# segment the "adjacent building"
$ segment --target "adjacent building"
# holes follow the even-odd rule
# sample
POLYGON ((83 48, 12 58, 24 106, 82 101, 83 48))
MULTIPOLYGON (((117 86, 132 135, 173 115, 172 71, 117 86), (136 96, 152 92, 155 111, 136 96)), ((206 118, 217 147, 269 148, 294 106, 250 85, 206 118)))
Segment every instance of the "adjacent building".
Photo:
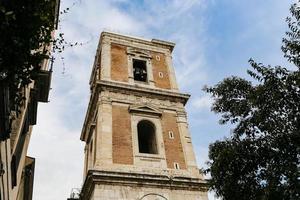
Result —
MULTIPOLYGON (((37 122, 37 114, 38 102, 48 102, 48 94, 49 94, 52 69, 50 60, 44 60, 41 64, 41 69, 38 73, 37 79, 26 87, 22 89, 21 93, 24 98, 20 112, 15 112, 10 110, 9 86, 0 85, 0 200, 32 200, 35 163, 35 159, 26 155, 33 127, 37 122)), ((57 14, 53 23, 57 23, 59 6, 60 0, 55 0, 53 11, 57 14)), ((50 49, 47 45, 46 47, 50 49)))
POLYGON ((172 63, 172 52, 175 44, 170 42, 155 39, 149 40, 107 32, 102 32, 98 47, 90 80, 91 95, 80 139, 85 142, 85 156, 83 177, 84 181, 80 196, 84 200, 184 200, 207 200, 207 184, 197 166, 190 133, 188 129, 187 114, 184 107, 190 96, 179 92, 172 63))

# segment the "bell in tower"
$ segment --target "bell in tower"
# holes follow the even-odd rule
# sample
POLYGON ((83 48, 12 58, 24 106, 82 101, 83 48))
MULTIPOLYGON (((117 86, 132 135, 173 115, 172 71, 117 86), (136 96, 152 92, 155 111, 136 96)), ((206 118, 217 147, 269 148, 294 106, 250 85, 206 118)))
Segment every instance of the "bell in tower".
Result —
POLYGON ((184 106, 190 96, 179 92, 172 63, 171 55, 175 44, 173 43, 154 39, 148 40, 107 32, 102 32, 95 59, 90 81, 91 95, 80 139, 85 142, 84 182, 81 192, 81 198, 85 200, 184 200, 206 200, 208 187, 197 166, 187 122, 187 118, 184 106))

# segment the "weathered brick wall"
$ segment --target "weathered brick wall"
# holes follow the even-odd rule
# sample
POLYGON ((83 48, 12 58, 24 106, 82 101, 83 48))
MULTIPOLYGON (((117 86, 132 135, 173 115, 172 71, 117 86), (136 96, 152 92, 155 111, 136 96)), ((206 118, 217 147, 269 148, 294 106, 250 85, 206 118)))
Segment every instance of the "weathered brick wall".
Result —
POLYGON ((111 79, 117 81, 128 82, 128 65, 127 60, 126 47, 122 45, 118 45, 113 43, 111 45, 111 79))
POLYGON ((152 61, 153 77, 155 84, 156 87, 165 89, 169 89, 171 88, 170 83, 168 68, 166 61, 165 55, 161 53, 152 52, 152 57, 153 57, 152 61), (163 75, 163 77, 158 76, 160 71, 163 75), (159 56, 159 60, 158 58, 159 56))
POLYGON ((178 126, 176 120, 176 114, 168 113, 164 112, 162 116, 163 136, 165 147, 167 166, 169 168, 174 168, 174 162, 178 163, 180 165, 180 169, 186 169, 186 167, 183 150, 180 137, 178 126), (174 139, 170 139, 169 136, 169 131, 172 131, 174 135, 174 139))
POLYGON ((112 107, 112 139, 113 139, 112 143, 113 147, 112 146, 113 163, 124 164, 133 164, 133 151, 132 144, 131 123, 131 118, 127 107, 114 105, 112 107))

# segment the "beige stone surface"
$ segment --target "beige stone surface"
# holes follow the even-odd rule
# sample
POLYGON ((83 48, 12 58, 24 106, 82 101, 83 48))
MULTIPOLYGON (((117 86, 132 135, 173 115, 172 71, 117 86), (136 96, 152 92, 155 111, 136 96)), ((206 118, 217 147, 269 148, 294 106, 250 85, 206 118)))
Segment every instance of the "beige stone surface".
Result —
POLYGON ((108 38, 107 37, 103 37, 102 43, 101 46, 101 56, 100 60, 101 66, 101 76, 100 74, 101 79, 106 80, 110 80, 111 78, 111 46, 110 46, 111 44, 108 38))
POLYGON ((97 185, 94 193, 92 199, 99 200, 207 200, 207 195, 205 192, 197 191, 175 190, 155 188, 139 187, 122 186, 106 185, 97 185))

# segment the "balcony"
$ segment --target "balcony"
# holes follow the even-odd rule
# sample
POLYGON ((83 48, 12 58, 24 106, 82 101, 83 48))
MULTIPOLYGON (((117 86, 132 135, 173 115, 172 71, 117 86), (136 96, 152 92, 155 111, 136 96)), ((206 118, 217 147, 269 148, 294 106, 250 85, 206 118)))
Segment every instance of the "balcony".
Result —
POLYGON ((37 101, 42 102, 48 102, 48 100, 50 88, 51 81, 52 71, 41 70, 38 74, 38 76, 35 83, 35 90, 37 91, 36 98, 37 96, 37 101))

